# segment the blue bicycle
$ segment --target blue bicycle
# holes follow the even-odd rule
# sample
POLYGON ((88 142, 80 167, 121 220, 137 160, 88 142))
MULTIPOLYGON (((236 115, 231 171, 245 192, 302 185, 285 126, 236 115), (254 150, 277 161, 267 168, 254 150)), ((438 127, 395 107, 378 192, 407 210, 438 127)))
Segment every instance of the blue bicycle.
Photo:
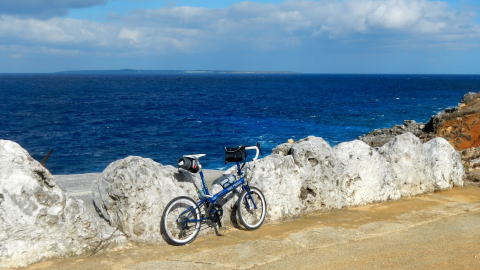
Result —
POLYGON ((241 186, 242 191, 236 204, 236 210, 237 220, 246 230, 254 230, 258 228, 263 224, 266 214, 266 201, 262 192, 257 187, 251 187, 245 178, 245 173, 243 170, 246 162, 247 150, 255 150, 256 154, 253 160, 257 159, 261 150, 258 144, 250 147, 241 146, 233 148, 225 147, 225 162, 236 162, 236 172, 229 175, 221 184, 223 188, 220 192, 211 195, 206 184, 199 159, 206 154, 190 155, 183 156, 178 163, 180 169, 186 170, 192 173, 200 173, 202 184, 202 189, 199 193, 199 201, 195 202, 192 198, 185 196, 178 197, 169 202, 163 213, 161 223, 161 232, 167 242, 173 245, 184 245, 193 241, 200 231, 201 224, 209 221, 221 227, 221 219, 223 215, 223 211, 222 207, 218 202, 228 194, 236 190, 241 186))

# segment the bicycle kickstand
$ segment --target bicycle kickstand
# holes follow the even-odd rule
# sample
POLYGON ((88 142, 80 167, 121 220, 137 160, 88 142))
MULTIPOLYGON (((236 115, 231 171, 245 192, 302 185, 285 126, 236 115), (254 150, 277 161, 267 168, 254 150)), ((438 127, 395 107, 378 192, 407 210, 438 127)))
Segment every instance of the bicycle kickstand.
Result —
POLYGON ((222 224, 220 220, 218 220, 216 224, 215 226, 214 224, 214 229, 217 237, 218 236, 223 236, 223 235, 220 231, 220 230, 218 229, 223 228, 222 224))

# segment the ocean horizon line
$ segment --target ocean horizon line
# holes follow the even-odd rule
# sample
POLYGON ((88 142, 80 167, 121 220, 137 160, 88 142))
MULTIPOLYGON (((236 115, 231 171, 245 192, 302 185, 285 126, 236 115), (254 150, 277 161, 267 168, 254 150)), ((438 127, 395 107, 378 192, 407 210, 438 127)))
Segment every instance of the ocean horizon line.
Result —
POLYGON ((272 70, 224 70, 190 69, 154 69, 150 70, 146 69, 88 69, 86 70, 68 70, 44 72, 0 72, 0 76, 5 75, 311 75, 340 76, 479 76, 480 73, 409 73, 367 72, 312 72, 272 70))

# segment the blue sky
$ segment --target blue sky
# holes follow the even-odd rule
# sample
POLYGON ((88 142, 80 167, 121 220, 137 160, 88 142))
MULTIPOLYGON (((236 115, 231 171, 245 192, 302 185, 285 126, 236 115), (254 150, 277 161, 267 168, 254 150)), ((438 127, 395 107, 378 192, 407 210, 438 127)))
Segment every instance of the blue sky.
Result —
POLYGON ((13 0, 0 2, 0 72, 49 72, 65 70, 94 69, 210 69, 292 71, 318 73, 428 73, 479 74, 478 63, 480 59, 480 2, 471 0, 445 1, 419 0, 292 0, 248 1, 178 0, 13 0))

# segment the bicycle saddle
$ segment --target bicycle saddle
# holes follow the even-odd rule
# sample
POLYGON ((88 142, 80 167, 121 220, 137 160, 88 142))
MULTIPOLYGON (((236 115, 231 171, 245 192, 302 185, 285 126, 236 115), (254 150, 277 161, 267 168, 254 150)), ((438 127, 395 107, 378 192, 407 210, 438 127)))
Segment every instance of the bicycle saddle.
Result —
POLYGON ((191 158, 196 159, 198 159, 202 157, 206 156, 206 154, 192 154, 190 155, 183 155, 183 157, 191 158))

